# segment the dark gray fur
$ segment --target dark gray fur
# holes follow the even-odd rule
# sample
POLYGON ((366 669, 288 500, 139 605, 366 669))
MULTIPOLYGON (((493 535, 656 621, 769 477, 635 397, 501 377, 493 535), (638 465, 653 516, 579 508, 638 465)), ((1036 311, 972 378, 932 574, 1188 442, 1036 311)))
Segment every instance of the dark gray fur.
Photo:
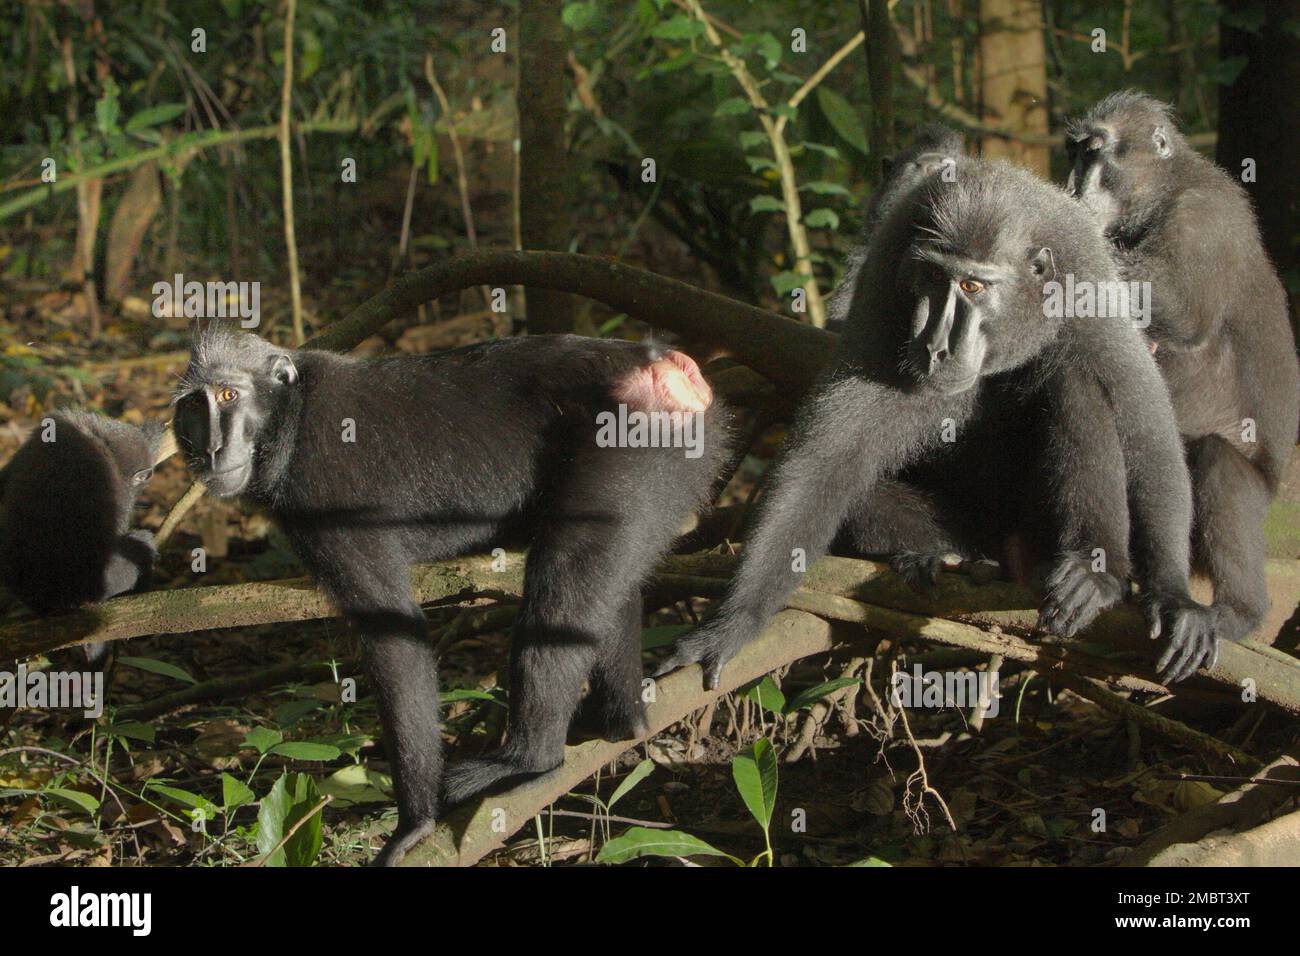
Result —
POLYGON ((366 360, 318 351, 282 350, 252 335, 211 328, 200 337, 177 395, 174 431, 193 472, 218 494, 240 496, 265 508, 280 523, 299 557, 357 627, 363 639, 370 682, 378 700, 398 800, 400 824, 378 860, 394 864, 432 827, 440 800, 447 806, 559 765, 584 681, 592 686, 586 704, 606 738, 618 740, 642 735, 641 586, 687 516, 703 505, 727 452, 726 410, 716 401, 705 416, 705 453, 692 461, 679 449, 595 447, 596 414, 613 408, 610 386, 659 355, 653 346, 569 336, 541 336, 492 342, 433 355, 366 360), (509 742, 494 756, 452 764, 443 780, 435 661, 421 608, 412 599, 407 565, 513 544, 529 544, 523 600, 511 641, 509 742), (355 421, 356 444, 340 441, 344 418, 355 421), (239 390, 238 398, 219 405, 214 396, 227 386, 239 390))
MULTIPOLYGON (((1261 624, 1269 606, 1264 526, 1267 510, 1294 448, 1300 414, 1300 376, 1284 290, 1262 244, 1248 195, 1233 177, 1188 146, 1178 130, 1169 106, 1142 94, 1127 90, 1106 97, 1068 128, 1066 141, 1072 167, 1067 188, 1100 216, 1126 278, 1150 282, 1154 301, 1149 337, 1158 345, 1156 358, 1170 390, 1192 477, 1196 521, 1191 545, 1195 563, 1213 582, 1218 634, 1225 639, 1240 640, 1261 624), (1256 422, 1256 441, 1245 441, 1244 419, 1256 422)), ((1284 175, 1282 170, 1261 171, 1261 175, 1284 175)))
POLYGON ((1039 620, 1055 633, 1074 634, 1122 596, 1130 572, 1143 582, 1145 608, 1153 631, 1163 628, 1174 648, 1213 646, 1208 610, 1191 600, 1187 587, 1191 493, 1169 399, 1143 338, 1127 319, 1048 319, 1044 314, 1044 283, 1054 276, 1093 282, 1117 278, 1115 263, 1096 223, 1059 191, 1026 171, 1002 164, 959 158, 952 184, 932 174, 889 211, 870 241, 835 364, 802 409, 780 454, 727 595, 710 619, 682 641, 661 672, 689 663, 702 663, 707 687, 717 686, 722 665, 781 607, 800 576, 791 566, 792 548, 802 548, 809 564, 822 554, 845 522, 860 551, 925 554, 974 547, 1025 523, 1049 540, 1054 562, 1039 620), (963 276, 987 280, 974 299, 956 289, 963 276), (1091 571, 1088 554, 1100 546, 1109 560, 1106 572, 1091 571), (958 428, 955 444, 940 441, 945 418, 958 428), (927 471, 940 479, 920 488, 907 480, 927 471), (970 267, 936 268, 936 264, 967 259, 970 267))
POLYGON ((954 162, 964 154, 964 143, 961 134, 939 123, 926 123, 916 129, 912 143, 895 157, 882 160, 882 180, 879 187, 873 192, 867 207, 862 243, 848 254, 844 275, 827 302, 827 330, 841 332, 850 310, 857 278, 866 254, 866 247, 872 234, 886 215, 929 175, 942 170, 946 162, 954 162))
MULTIPOLYGON (((31 609, 41 614, 101 601, 148 584, 155 555, 151 532, 128 529, 136 495, 150 476, 162 433, 162 425, 138 427, 89 412, 61 411, 53 414, 53 441, 42 441, 43 424, 37 427, 0 473, 0 580, 31 609)), ((100 658, 103 645, 86 645, 92 662, 100 658)))

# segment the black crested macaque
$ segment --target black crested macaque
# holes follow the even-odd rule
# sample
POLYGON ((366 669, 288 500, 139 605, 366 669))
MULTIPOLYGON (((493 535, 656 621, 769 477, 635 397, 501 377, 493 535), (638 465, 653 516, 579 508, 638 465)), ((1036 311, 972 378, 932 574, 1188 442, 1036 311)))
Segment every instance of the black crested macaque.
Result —
POLYGON ((947 167, 954 170, 956 160, 965 155, 963 138, 959 133, 939 123, 927 123, 918 127, 909 146, 894 157, 886 157, 881 161, 882 177, 880 185, 873 193, 867 206, 862 243, 848 254, 844 275, 828 300, 827 330, 841 333, 853 300, 853 293, 871 236, 892 208, 926 177, 947 167))
MULTIPOLYGON (((25 604, 38 614, 69 609, 148 586, 156 553, 151 532, 143 529, 129 530, 132 509, 140 490, 151 476, 165 427, 160 423, 139 427, 88 412, 62 410, 44 418, 0 473, 0 580, 25 604)), ((90 644, 84 649, 93 664, 102 657, 105 644, 90 644)))
POLYGON ((1212 580, 1217 633, 1225 640, 1241 640, 1262 623, 1269 607, 1264 524, 1268 509, 1294 448, 1300 416, 1300 378, 1285 292, 1262 244, 1248 195, 1228 173, 1192 149, 1179 133, 1169 106, 1142 94, 1126 90, 1106 97, 1068 128, 1066 142, 1071 165, 1067 189, 1100 218, 1127 280, 1150 283, 1151 321, 1147 331, 1169 389, 1186 450, 1194 494, 1193 563, 1212 580))
POLYGON ((591 690, 585 706, 611 741, 638 737, 645 731, 641 657, 641 586, 690 513, 704 505, 728 452, 726 413, 690 358, 655 346, 572 336, 541 336, 497 341, 425 356, 366 360, 318 351, 281 349, 253 335, 214 326, 200 333, 175 398, 174 432, 191 470, 216 495, 242 497, 266 509, 281 525, 297 555, 360 631, 393 772, 400 823, 376 862, 394 864, 433 827, 441 786, 444 807, 557 766, 585 681, 591 690), (528 543, 523 602, 512 634, 508 743, 492 756, 452 764, 443 780, 439 738, 436 662, 421 610, 412 595, 407 566, 513 543, 528 543), (609 433, 614 420, 628 424, 625 442, 609 433), (647 421, 659 428, 654 448, 647 421))
POLYGON ((1127 313, 1064 319, 1048 308, 1053 284, 1068 275, 1101 291, 1119 275, 1097 223, 1060 191, 1020 168, 959 158, 951 181, 931 173, 890 210, 872 237, 835 362, 797 417, 776 464, 727 595, 707 621, 684 639, 660 671, 701 662, 706 686, 717 687, 722 665, 779 610, 797 581, 796 556, 808 565, 821 556, 845 521, 863 552, 924 554, 979 546, 962 539, 958 518, 942 512, 935 498, 906 481, 916 470, 962 456, 976 465, 963 477, 975 522, 998 536, 1023 520, 1050 532, 1054 562, 1039 620, 1056 633, 1072 634, 1124 596, 1132 564, 1143 587, 1143 604, 1153 635, 1163 629, 1173 651, 1203 654, 1213 643, 1209 612, 1187 592, 1191 491, 1169 399, 1149 351, 1127 313), (1036 474, 1046 514, 1018 513, 1024 480, 997 476, 1036 474), (1042 454, 1026 460, 1027 430, 1017 416, 1043 423, 1042 454), (993 482, 980 476, 995 455, 993 482), (984 513, 1007 512, 1006 520, 990 520, 984 513))

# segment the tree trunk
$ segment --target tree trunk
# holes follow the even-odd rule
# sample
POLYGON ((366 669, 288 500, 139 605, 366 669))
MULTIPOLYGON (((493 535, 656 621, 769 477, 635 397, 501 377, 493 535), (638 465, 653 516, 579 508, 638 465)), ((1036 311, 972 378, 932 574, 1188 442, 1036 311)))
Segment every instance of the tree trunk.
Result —
MULTIPOLYGON (((1298 262, 1295 225, 1300 206, 1300 123, 1293 108, 1288 108, 1300 83, 1300 36, 1294 31, 1300 20, 1300 0, 1278 0, 1260 6, 1251 0, 1228 0, 1222 5, 1225 16, 1263 7, 1266 20, 1255 33, 1232 26, 1226 19, 1220 25, 1220 58, 1247 57, 1248 62, 1233 84, 1219 87, 1219 123, 1216 160, 1240 181, 1245 159, 1254 159, 1255 182, 1242 182, 1252 198, 1267 251, 1280 272, 1290 272, 1293 286, 1298 262)), ((1293 323, 1297 301, 1292 291, 1293 323)))
MULTIPOLYGON (((1048 134, 1046 58, 1042 25, 1043 19, 1040 0, 981 0, 979 7, 980 29, 979 95, 982 118, 991 124, 1003 126, 1017 132, 1044 136, 1048 134)), ((983 156, 990 158, 1002 158, 1025 166, 1045 177, 1050 176, 1049 147, 987 136, 982 143, 983 156)))
POLYGON ((882 160, 894 154, 893 83, 893 69, 896 58, 896 43, 887 0, 860 0, 859 7, 866 41, 865 46, 868 64, 869 93, 871 105, 869 149, 871 156, 872 181, 877 184, 883 176, 882 160))
MULTIPOLYGON (((516 99, 520 134, 520 196, 521 243, 525 250, 566 250, 568 242, 572 171, 568 159, 564 135, 566 114, 564 65, 566 47, 560 0, 520 0, 518 74, 516 99)), ((527 328, 530 334, 573 331, 573 302, 569 295, 548 290, 529 289, 526 293, 527 328)))
POLYGON ((111 301, 119 301, 129 292, 133 266, 144 238, 163 202, 157 162, 148 162, 136 168, 131 175, 130 182, 115 211, 109 229, 106 251, 104 290, 105 297, 111 301))

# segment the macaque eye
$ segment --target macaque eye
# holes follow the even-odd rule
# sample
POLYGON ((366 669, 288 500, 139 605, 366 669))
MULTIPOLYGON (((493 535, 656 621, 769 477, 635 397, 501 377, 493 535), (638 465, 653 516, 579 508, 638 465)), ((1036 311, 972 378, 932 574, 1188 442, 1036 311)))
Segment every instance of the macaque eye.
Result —
POLYGON ((153 468, 138 471, 134 473, 133 478, 134 481, 141 484, 146 482, 153 476, 153 468))
POLYGON ((228 386, 223 386, 217 392, 216 397, 218 404, 224 405, 234 402, 238 397, 238 391, 232 387, 228 386))
POLYGON ((968 278, 962 280, 959 284, 960 289, 968 295, 978 295, 985 288, 984 284, 976 280, 968 278))

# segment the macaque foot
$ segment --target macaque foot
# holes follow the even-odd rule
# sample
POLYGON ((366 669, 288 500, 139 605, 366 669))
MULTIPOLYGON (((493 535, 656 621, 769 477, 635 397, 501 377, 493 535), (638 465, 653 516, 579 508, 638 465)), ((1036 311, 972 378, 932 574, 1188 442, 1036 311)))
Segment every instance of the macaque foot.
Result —
POLYGON ((1088 627, 1101 612, 1119 603, 1124 598, 1125 588, 1123 582, 1107 572, 1093 571, 1089 559, 1080 553, 1068 553, 1061 558, 1047 579, 1044 598, 1040 608, 1038 626, 1058 636, 1071 637, 1088 627))
POLYGON ((371 863, 373 867, 391 867, 400 865, 407 853, 436 829, 436 820, 430 819, 411 827, 398 829, 393 833, 371 863))
POLYGON ((702 625, 678 640, 674 652, 652 675, 657 678, 692 664, 699 664, 703 672, 703 686, 707 689, 716 689, 719 685, 722 670, 748 639, 756 635, 761 628, 757 626, 751 628, 723 624, 716 619, 702 625))
POLYGON ((1154 640, 1167 634, 1168 644, 1156 664, 1157 672, 1167 684, 1177 683, 1193 675, 1198 668, 1212 669, 1217 663, 1220 650, 1220 616, 1218 608, 1201 605, 1188 596, 1178 595, 1173 596, 1156 594, 1144 599, 1143 608, 1148 624, 1150 638, 1154 640))
POLYGON ((918 591, 925 592, 939 583, 941 572, 965 574, 977 585, 985 585, 1001 575, 1001 567, 997 562, 987 559, 967 559, 954 552, 921 552, 905 551, 895 555, 890 561, 892 569, 901 576, 908 585, 918 591))
POLYGON ((581 738, 597 737, 612 742, 641 739, 649 734, 644 705, 639 699, 630 707, 614 707, 594 701, 589 697, 584 700, 572 722, 570 732, 581 738))

